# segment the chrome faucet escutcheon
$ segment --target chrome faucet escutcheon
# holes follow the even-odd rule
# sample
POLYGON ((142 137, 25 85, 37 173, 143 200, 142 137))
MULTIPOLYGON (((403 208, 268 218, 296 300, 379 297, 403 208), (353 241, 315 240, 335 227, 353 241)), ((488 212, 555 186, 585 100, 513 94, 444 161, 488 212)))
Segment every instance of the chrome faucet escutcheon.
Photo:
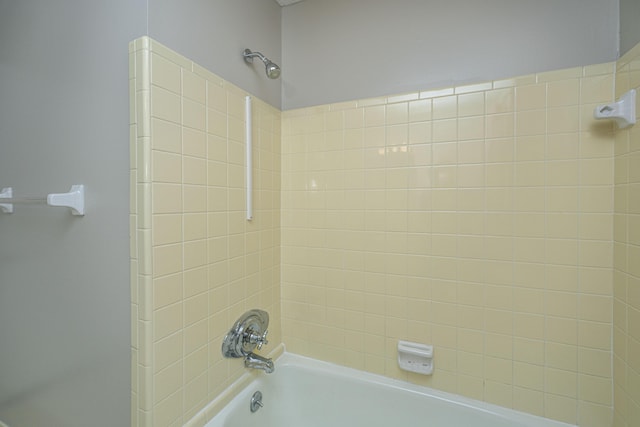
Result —
POLYGON ((255 348, 260 349, 269 342, 266 337, 268 332, 267 329, 269 321, 269 317, 267 312, 257 309, 253 309, 243 314, 236 322, 224 338, 222 346, 222 353, 224 357, 233 358, 245 358, 244 362, 246 367, 256 369, 260 369, 267 373, 272 373, 274 370, 274 365, 272 360, 263 357, 254 353, 255 348))

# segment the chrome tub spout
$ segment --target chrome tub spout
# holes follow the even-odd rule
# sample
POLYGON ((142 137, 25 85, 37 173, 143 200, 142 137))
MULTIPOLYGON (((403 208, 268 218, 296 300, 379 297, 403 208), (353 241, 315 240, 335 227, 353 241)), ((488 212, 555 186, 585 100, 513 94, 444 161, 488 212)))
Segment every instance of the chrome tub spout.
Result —
POLYGON ((275 368, 272 359, 268 359, 256 354, 250 352, 246 357, 244 363, 247 368, 251 368, 264 370, 268 374, 274 372, 275 368))

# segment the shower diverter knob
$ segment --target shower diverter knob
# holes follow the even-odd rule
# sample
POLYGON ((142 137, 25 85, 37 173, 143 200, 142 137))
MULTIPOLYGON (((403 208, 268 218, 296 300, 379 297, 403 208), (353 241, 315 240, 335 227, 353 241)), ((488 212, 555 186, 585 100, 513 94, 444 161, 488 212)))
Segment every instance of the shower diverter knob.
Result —
POLYGON ((268 343, 266 338, 269 319, 268 314, 261 310, 254 309, 247 312, 239 318, 223 340, 222 352, 225 357, 245 357, 252 352, 257 347, 259 350, 263 345, 268 343))
POLYGON ((249 337, 249 342, 253 344, 257 344, 258 351, 259 350, 260 350, 263 344, 268 344, 268 340, 266 338, 268 332, 266 329, 263 334, 261 336, 258 334, 251 333, 249 337))

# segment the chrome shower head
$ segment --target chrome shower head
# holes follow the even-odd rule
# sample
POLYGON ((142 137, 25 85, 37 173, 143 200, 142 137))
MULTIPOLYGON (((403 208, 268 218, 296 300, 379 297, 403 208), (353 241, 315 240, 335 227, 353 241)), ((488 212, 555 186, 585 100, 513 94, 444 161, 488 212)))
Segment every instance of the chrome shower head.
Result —
POLYGON ((280 76, 281 72, 280 67, 276 64, 270 61, 269 61, 265 64, 266 68, 266 73, 268 77, 272 79, 276 79, 280 76))
POLYGON ((244 58, 247 63, 253 63, 253 58, 258 57, 265 65, 265 71, 267 76, 272 79, 276 79, 280 76, 281 72, 280 67, 276 64, 267 58, 259 52, 253 52, 249 49, 245 49, 243 53, 244 58))

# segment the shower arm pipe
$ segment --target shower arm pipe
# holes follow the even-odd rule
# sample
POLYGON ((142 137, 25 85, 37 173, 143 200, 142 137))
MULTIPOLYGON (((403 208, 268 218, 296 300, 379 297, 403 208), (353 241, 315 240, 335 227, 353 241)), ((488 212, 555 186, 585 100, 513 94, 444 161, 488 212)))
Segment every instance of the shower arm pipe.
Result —
POLYGON ((259 52, 248 50, 250 49, 245 49, 243 55, 247 61, 252 61, 253 57, 257 57, 265 63, 269 61, 264 55, 259 52))
POLYGON ((246 155, 246 219, 250 222, 253 218, 253 198, 252 200, 253 187, 252 183, 253 179, 252 169, 253 167, 252 144, 252 101, 250 96, 245 96, 245 113, 246 155))

